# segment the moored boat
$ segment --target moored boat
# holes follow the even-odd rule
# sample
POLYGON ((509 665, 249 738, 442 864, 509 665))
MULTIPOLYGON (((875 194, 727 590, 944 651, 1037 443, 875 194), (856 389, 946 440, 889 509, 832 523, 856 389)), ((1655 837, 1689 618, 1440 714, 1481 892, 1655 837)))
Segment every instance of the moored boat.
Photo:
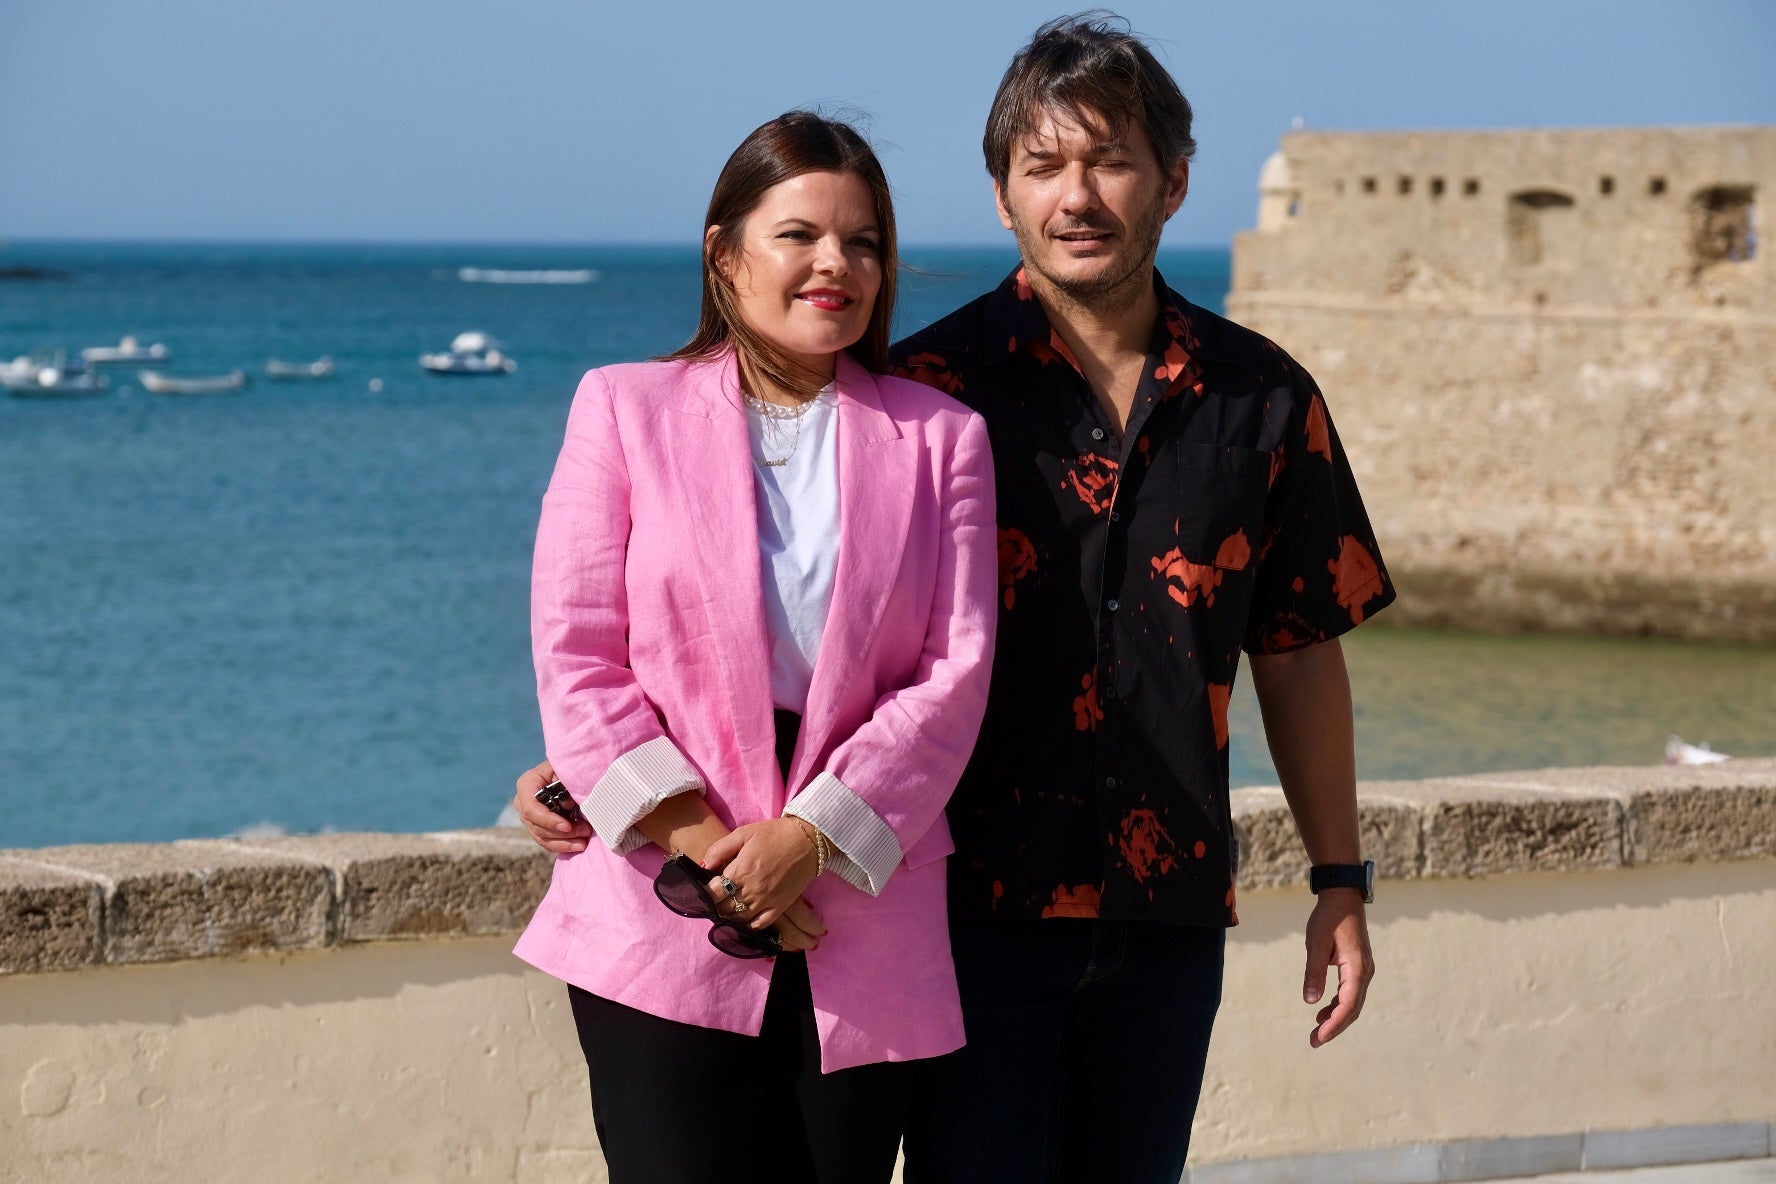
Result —
POLYGON ((449 352, 428 353, 421 355, 420 364, 428 372, 441 375, 496 375, 513 373, 517 368, 517 363, 499 350, 496 343, 483 332, 465 332, 454 338, 449 352))
POLYGON ((306 363, 290 363, 273 358, 266 363, 265 372, 268 378, 275 381, 309 381, 329 379, 334 376, 336 368, 331 356, 324 356, 315 361, 306 363))
POLYGON ((574 285, 593 283, 601 277, 596 269, 503 269, 465 267, 458 270, 458 279, 463 282, 507 284, 561 284, 574 285))
POLYGON ((91 396, 103 393, 107 386, 107 381, 103 375, 84 369, 67 370, 53 364, 33 367, 27 373, 10 366, 0 373, 0 384, 14 397, 47 399, 91 396))
POLYGON ((144 346, 134 336, 124 336, 117 346, 87 347, 81 351, 82 358, 87 365, 140 363, 146 362, 161 363, 169 361, 172 355, 166 346, 160 343, 144 346))
POLYGON ((153 394, 174 395, 197 395, 230 393, 237 392, 246 385, 245 371, 236 370, 225 375, 194 377, 175 377, 152 371, 138 371, 138 378, 144 388, 153 394))

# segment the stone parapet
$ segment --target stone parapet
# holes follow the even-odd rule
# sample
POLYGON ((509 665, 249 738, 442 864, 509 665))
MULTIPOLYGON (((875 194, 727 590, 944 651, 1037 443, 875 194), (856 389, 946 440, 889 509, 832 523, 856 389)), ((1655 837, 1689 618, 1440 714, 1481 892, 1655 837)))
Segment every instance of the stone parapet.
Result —
MULTIPOLYGON (((1363 782, 1358 787, 1364 852, 1376 862, 1378 880, 1459 877, 1776 857, 1776 759, 1753 759, 1690 767, 1568 768, 1395 782, 1363 782)), ((1250 889, 1306 882, 1308 863, 1280 788, 1250 788, 1233 793, 1233 817, 1241 839, 1240 887, 1250 889)))
MULTIPOLYGON (((516 933, 548 886, 552 859, 518 830, 480 830, 419 835, 353 834, 141 844, 87 845, 0 851, 0 975, 303 949, 376 941, 516 933)), ((1379 880, 1432 879, 1776 857, 1776 758, 1691 767, 1557 769, 1402 782, 1363 782, 1358 788, 1365 852, 1377 862, 1379 880)), ((1251 787, 1232 795, 1241 848, 1240 887, 1258 888, 1305 882, 1308 864, 1281 790, 1251 787)))
POLYGON ((20 973, 322 947, 364 941, 516 932, 547 888, 552 858, 516 831, 484 830, 423 835, 347 834, 243 840, 197 840, 160 844, 86 845, 0 851, 0 974, 20 973))

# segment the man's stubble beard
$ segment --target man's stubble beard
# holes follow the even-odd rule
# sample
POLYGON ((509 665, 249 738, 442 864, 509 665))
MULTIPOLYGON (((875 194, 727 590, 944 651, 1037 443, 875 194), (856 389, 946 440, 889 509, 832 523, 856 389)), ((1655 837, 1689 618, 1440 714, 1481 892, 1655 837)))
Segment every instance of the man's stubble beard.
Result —
POLYGON ((1033 230, 1012 210, 1013 229, 1026 268, 1060 299, 1100 315, 1110 315, 1129 309, 1142 298, 1150 282, 1149 270, 1154 261, 1167 218, 1162 192, 1133 222, 1124 226, 1121 237, 1132 248, 1126 266, 1116 273, 1083 280, 1055 276, 1042 267, 1040 249, 1049 243, 1045 229, 1033 230))

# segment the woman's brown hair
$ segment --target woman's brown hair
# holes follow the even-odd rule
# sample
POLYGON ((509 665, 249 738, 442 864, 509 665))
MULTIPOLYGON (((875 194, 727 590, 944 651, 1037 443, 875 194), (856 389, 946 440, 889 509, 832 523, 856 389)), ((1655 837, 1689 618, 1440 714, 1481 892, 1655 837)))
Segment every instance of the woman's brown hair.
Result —
POLYGON ((710 358, 731 347, 737 351, 744 370, 800 398, 813 398, 824 382, 785 356, 742 320, 733 283, 722 271, 720 260, 739 251, 745 222, 773 186, 805 173, 826 171, 857 176, 866 184, 873 200, 878 230, 882 278, 865 334, 846 351, 873 372, 886 369, 898 269, 897 240, 890 191, 883 169, 869 145, 850 125, 806 111, 790 111, 766 123, 748 135, 726 162, 717 180, 704 225, 717 231, 706 238, 702 263, 701 321, 691 340, 662 360, 710 358))

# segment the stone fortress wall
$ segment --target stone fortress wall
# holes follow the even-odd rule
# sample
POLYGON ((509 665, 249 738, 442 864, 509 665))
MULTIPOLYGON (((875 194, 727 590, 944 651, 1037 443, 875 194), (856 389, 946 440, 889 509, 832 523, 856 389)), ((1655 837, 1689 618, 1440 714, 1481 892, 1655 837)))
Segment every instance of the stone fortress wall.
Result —
POLYGON ((1326 395, 1402 592, 1394 620, 1488 629, 1567 629, 1776 642, 1776 242, 1767 241, 1776 182, 1776 127, 1288 135, 1261 175, 1258 226, 1236 239, 1229 315, 1275 340, 1314 373, 1326 395))
MULTIPOLYGON (((1776 1085, 1776 758, 1691 768, 1569 769, 1360 785, 1361 824, 1381 880, 1369 920, 1380 969, 1361 1023, 1327 1049, 1308 1050, 1312 1010, 1300 1000, 1306 859, 1279 789, 1243 789, 1233 800, 1244 856, 1224 994, 1194 1138, 1190 1184, 1312 1179, 1325 1184, 1475 1180, 1553 1171, 1772 1155, 1776 1085)), ((584 1070, 562 986, 513 959, 510 945, 546 886, 551 860, 517 830, 425 835, 341 835, 0 850, 0 1184, 384 1181, 590 1182, 606 1179, 587 1104, 584 1070)))

